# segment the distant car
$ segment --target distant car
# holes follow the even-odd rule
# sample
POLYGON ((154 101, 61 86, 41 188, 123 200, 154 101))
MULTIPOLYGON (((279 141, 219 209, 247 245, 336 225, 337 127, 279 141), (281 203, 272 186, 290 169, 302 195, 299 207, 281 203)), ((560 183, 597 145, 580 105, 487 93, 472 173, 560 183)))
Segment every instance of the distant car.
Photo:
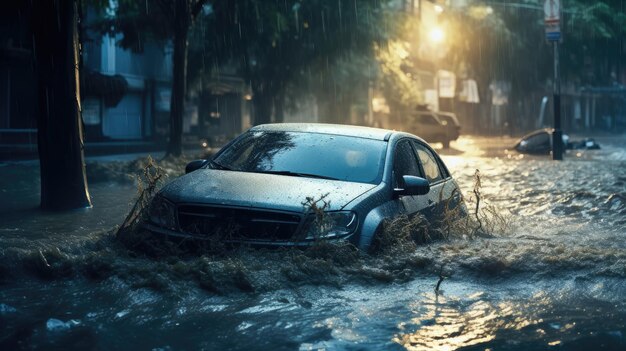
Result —
POLYGON ((348 240, 364 250, 369 248, 376 234, 380 232, 384 220, 403 214, 412 215, 422 214, 434 224, 446 206, 453 207, 460 204, 460 192, 457 184, 440 158, 424 140, 408 133, 364 127, 323 124, 270 124, 254 127, 227 144, 210 160, 196 160, 187 165, 187 174, 173 181, 162 189, 153 200, 146 228, 153 232, 199 239, 212 239, 232 243, 242 243, 275 246, 309 245, 318 240, 348 240))
MULTIPOLYGON (((438 111, 436 114, 442 122, 446 124, 447 128, 447 140, 452 141, 457 140, 461 133, 461 126, 455 113, 448 112, 444 112, 438 111)), ((445 145, 444 145, 445 148, 450 147, 445 145)))
POLYGON ((441 142, 444 148, 449 148, 450 142, 456 140, 460 135, 460 127, 457 117, 452 113, 444 112, 422 111, 415 111, 407 113, 405 120, 405 130, 418 135, 430 143, 441 142))

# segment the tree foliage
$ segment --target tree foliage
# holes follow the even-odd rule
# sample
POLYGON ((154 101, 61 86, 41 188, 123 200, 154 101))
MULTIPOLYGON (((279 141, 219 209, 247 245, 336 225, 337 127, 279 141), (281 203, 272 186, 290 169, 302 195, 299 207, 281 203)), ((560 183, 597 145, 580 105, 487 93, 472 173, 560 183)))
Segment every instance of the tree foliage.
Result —
MULTIPOLYGON (((448 58, 448 63, 463 75, 477 77, 484 84, 492 80, 505 79, 511 81, 514 89, 520 94, 540 87, 552 78, 552 47, 545 40, 543 17, 543 0, 520 0, 516 2, 476 0, 470 3, 469 7, 451 11, 448 15, 450 31, 458 35, 452 36, 453 47, 448 58)), ((596 1, 570 0, 563 1, 562 28, 563 41, 560 46, 562 75, 566 81, 579 84, 597 85, 610 83, 610 73, 618 68, 624 49, 622 41, 626 32, 626 19, 624 0, 602 0, 596 1)))
POLYGON ((288 95, 301 89, 286 89, 288 85, 293 88, 295 84, 314 89, 322 86, 328 89, 333 63, 354 55, 372 55, 372 44, 380 33, 375 29, 379 16, 380 0, 358 0, 352 1, 318 0, 305 1, 295 0, 279 1, 237 0, 233 1, 214 1, 212 15, 204 19, 207 23, 199 26, 203 31, 195 38, 202 37, 201 44, 194 49, 203 57, 203 68, 213 68, 226 63, 233 63, 240 68, 240 73, 252 88, 256 113, 255 124, 270 121, 272 101, 280 103, 288 95))

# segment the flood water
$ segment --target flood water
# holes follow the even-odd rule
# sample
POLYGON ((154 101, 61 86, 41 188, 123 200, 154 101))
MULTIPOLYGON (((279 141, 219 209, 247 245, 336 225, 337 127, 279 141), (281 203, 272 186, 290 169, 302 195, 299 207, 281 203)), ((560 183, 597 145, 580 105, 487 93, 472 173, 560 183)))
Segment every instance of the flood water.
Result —
POLYGON ((493 238, 470 238, 461 233, 453 239, 372 257, 341 247, 322 252, 242 250, 220 255, 151 258, 124 249, 109 230, 122 221, 136 192, 133 183, 102 179, 90 184, 94 209, 60 214, 45 214, 36 210, 39 189, 36 164, 2 164, 0 172, 0 349, 277 350, 618 350, 626 350, 626 196, 626 146, 621 138, 600 139, 601 150, 568 153, 564 162, 554 162, 545 157, 528 157, 504 150, 511 140, 464 137, 441 154, 468 199, 472 198, 475 170, 481 170, 481 202, 508 224, 494 226, 493 238), (440 275, 445 276, 439 292, 434 291, 440 275))

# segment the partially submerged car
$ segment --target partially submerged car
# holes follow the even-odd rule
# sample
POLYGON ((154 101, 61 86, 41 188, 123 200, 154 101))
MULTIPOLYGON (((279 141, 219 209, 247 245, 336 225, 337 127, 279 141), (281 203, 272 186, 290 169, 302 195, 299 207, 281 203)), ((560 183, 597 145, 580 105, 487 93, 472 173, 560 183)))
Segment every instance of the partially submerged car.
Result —
POLYGON ((444 211, 444 207, 452 208, 461 204, 459 187, 440 158, 425 141, 411 134, 374 128, 325 124, 286 124, 261 125, 252 128, 224 146, 211 160, 199 160, 188 164, 185 175, 171 182, 158 193, 151 204, 149 220, 144 226, 152 232, 198 239, 211 239, 231 243, 241 243, 276 246, 309 245, 318 240, 348 240, 360 248, 368 250, 385 220, 401 215, 423 215, 433 224, 444 211))
MULTIPOLYGON (((527 134, 518 140, 514 147, 515 150, 521 153, 539 155, 546 155, 552 153, 553 135, 554 129, 550 128, 544 128, 527 134)), ((563 144, 566 150, 577 150, 584 149, 589 150, 600 149, 600 146, 591 137, 576 141, 571 141, 568 135, 564 134, 562 136, 563 144)))

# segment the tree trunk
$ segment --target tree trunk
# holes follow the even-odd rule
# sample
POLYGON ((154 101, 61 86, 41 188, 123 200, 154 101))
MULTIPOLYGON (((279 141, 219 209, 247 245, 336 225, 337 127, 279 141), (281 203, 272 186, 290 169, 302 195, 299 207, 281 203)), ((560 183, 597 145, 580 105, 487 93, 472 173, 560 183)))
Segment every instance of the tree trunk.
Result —
POLYGON ((174 40, 173 63, 173 78, 171 95, 170 116, 170 136, 167 151, 167 156, 180 156, 182 153, 182 142, 184 107, 184 103, 186 92, 187 59, 188 51, 188 33, 191 22, 191 15, 188 0, 176 0, 174 18, 174 40))
POLYGON ((38 146, 41 175, 41 209, 59 210, 91 207, 86 178, 83 147, 83 128, 80 107, 78 56, 79 48, 77 25, 78 16, 76 0, 34 0, 33 7, 34 58, 37 73, 38 93, 38 146))

